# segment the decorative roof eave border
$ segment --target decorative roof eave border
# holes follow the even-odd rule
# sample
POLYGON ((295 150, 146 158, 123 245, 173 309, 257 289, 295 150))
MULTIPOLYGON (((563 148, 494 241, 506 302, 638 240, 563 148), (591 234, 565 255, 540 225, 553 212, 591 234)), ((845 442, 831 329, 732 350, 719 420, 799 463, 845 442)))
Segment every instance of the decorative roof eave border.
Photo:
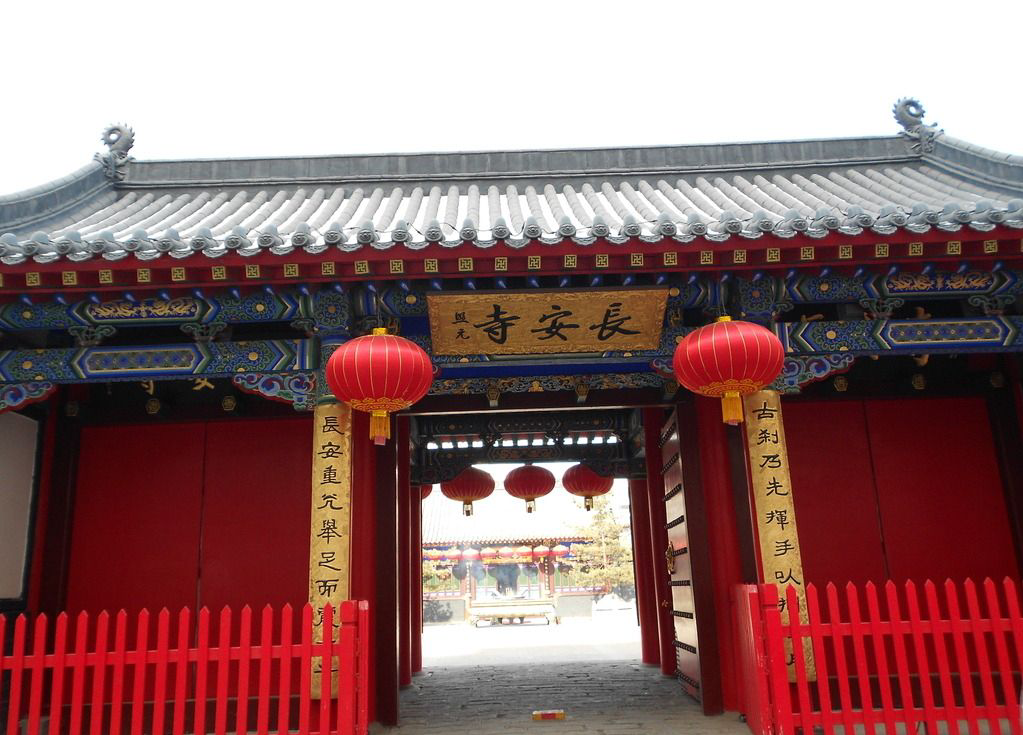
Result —
POLYGON ((935 230, 924 234, 901 231, 880 239, 876 234, 843 235, 834 233, 820 241, 805 237, 782 239, 773 236, 730 243, 691 243, 682 247, 670 238, 655 242, 634 238, 617 244, 609 241, 582 248, 569 241, 533 245, 519 249, 500 246, 490 249, 439 246, 422 250, 366 250, 356 253, 334 252, 332 257, 298 251, 285 256, 247 258, 232 254, 219 260, 91 261, 10 264, 0 270, 0 294, 66 293, 191 288, 198 286, 223 288, 270 283, 328 283, 426 279, 587 274, 657 273, 734 272, 814 267, 922 263, 946 260, 1019 258, 1023 253, 1019 232, 1003 225, 988 232, 968 233, 935 230))

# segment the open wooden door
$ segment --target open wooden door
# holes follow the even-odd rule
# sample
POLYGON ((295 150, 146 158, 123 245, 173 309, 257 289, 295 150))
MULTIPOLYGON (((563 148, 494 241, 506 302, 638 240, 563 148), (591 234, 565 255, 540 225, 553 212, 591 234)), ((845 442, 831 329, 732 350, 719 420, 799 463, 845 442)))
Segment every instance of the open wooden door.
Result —
POLYGON ((660 437, 665 514, 668 543, 663 558, 670 581, 672 615, 678 677, 684 690, 700 702, 706 715, 722 712, 721 692, 712 581, 709 560, 709 542, 704 491, 699 478, 698 459, 693 453, 694 441, 683 442, 679 429, 678 412, 674 410, 661 430, 660 437))
POLYGON ((700 654, 698 642, 696 606, 690 557, 690 544, 686 514, 686 503, 683 478, 680 439, 677 424, 677 413, 673 411, 661 432, 662 471, 667 525, 668 547, 665 551, 665 563, 670 574, 677 666, 677 674, 685 690, 696 699, 702 701, 700 654))

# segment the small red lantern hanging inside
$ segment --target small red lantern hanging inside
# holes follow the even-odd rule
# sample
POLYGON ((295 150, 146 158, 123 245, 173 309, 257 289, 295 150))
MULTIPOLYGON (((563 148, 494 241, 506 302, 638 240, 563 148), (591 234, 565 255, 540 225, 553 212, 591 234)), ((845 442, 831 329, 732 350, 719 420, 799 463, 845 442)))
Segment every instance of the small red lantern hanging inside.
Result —
POLYGON ((558 544, 552 548, 551 552, 552 556, 559 559, 568 556, 570 552, 570 548, 567 546, 562 544, 558 544))
POLYGON ((594 502, 592 498, 608 493, 612 487, 613 477, 604 477, 598 474, 588 467, 582 464, 576 464, 566 470, 562 478, 562 484, 569 493, 585 498, 585 507, 587 511, 592 510, 594 502))
POLYGON ((556 478, 548 469, 534 465, 525 465, 514 469, 506 476, 504 483, 506 491, 513 497, 525 500, 527 513, 534 512, 536 505, 535 500, 550 493, 556 484, 556 478))
POLYGON ((343 344, 331 354, 326 367, 326 379, 334 395, 355 409, 371 413, 370 434, 376 444, 383 444, 390 436, 389 413, 404 409, 420 400, 428 391, 433 379, 432 365, 428 354, 412 341, 387 333, 386 328, 374 328, 372 334, 359 337, 343 344))
POLYGON ((493 492, 495 484, 491 475, 484 471, 474 467, 469 467, 452 480, 441 483, 441 491, 447 498, 462 501, 464 515, 472 516, 472 502, 488 497, 493 492))
POLYGON ((479 550, 470 547, 463 550, 462 555, 462 561, 469 562, 478 561, 480 557, 480 554, 479 550))
POLYGON ((505 560, 511 560, 516 554, 515 548, 508 546, 503 546, 498 549, 498 555, 500 559, 505 560))
POLYGON ((456 546, 454 546, 444 552, 443 551, 444 557, 447 561, 456 562, 462 558, 462 552, 460 548, 456 546))
POLYGON ((438 549, 434 548, 425 549, 423 554, 424 558, 430 561, 440 561, 444 556, 444 552, 438 549))
POLYGON ((699 328, 687 335, 674 351, 673 368, 679 384, 700 395, 722 398, 723 422, 734 425, 743 422, 742 396, 756 392, 776 379, 781 371, 784 360, 784 347, 774 332, 759 325, 742 321, 734 321, 724 315, 714 323, 699 328))
POLYGON ((433 484, 425 484, 419 486, 420 493, 421 499, 425 500, 431 493, 433 488, 433 484))
POLYGON ((550 553, 550 548, 545 545, 540 545, 533 548, 532 553, 532 557, 534 561, 539 562, 548 557, 550 553))
POLYGON ((490 563, 494 561, 498 556, 499 552, 497 548, 491 547, 484 547, 480 552, 483 563, 490 563))

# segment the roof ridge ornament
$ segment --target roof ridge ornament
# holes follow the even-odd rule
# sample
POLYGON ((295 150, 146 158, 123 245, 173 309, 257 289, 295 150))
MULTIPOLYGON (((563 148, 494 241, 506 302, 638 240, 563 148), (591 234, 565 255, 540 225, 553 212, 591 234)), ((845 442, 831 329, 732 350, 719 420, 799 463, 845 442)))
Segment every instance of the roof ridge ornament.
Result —
POLYGON ((113 181, 120 181, 125 178, 127 164, 135 159, 128 154, 134 143, 134 131, 126 123, 111 125, 104 130, 100 140, 108 147, 109 151, 105 153, 96 153, 94 159, 104 166, 107 178, 113 181))
POLYGON ((921 153, 929 153, 934 151, 936 137, 944 131, 935 123, 928 125, 923 123, 925 110, 921 102, 915 98, 905 97, 897 100, 892 109, 895 119, 904 128, 899 134, 908 141, 912 150, 921 153))

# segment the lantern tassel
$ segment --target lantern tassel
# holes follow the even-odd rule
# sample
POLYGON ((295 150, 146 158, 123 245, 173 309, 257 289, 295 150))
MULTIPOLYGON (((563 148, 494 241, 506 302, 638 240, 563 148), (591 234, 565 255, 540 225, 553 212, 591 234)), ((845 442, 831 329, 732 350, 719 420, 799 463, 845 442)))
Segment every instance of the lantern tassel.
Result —
POLYGON ((472 516, 473 512, 472 501, 463 501, 463 514, 466 516, 472 516))
POLYGON ((587 496, 584 503, 586 511, 592 511, 594 504, 594 497, 587 496))
POLYGON ((370 425, 370 435, 373 439, 375 444, 383 446, 390 437, 390 424, 388 412, 380 410, 374 410, 371 412, 370 425))
POLYGON ((737 425, 743 422, 743 408, 740 393, 729 391, 724 394, 722 398, 722 414, 724 423, 732 425, 737 425))
POLYGON ((536 502, 532 499, 526 501, 526 507, 527 513, 534 513, 536 506, 536 502))

